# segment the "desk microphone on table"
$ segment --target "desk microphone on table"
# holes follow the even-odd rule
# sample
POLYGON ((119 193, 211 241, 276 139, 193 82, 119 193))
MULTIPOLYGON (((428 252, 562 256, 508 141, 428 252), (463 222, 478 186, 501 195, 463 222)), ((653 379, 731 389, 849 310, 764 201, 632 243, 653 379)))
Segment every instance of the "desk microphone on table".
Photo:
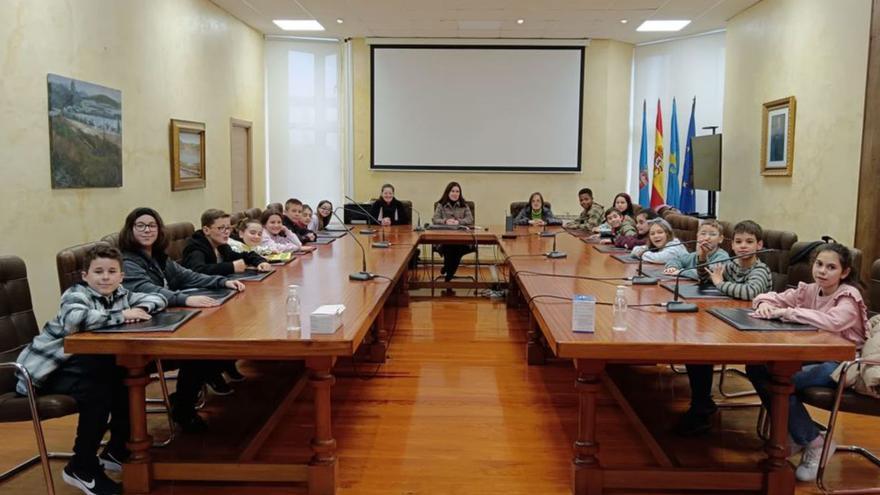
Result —
MULTIPOLYGON (((362 251, 362 270, 358 272, 354 272, 348 275, 350 280, 363 281, 367 281, 372 280, 375 276, 366 270, 367 268, 365 252, 365 248, 354 234, 347 230, 346 231, 355 241, 362 251)), ((335 211, 331 213, 341 221, 335 211)))
MULTIPOLYGON (((668 242, 667 245, 657 249, 656 247, 645 250, 639 257, 638 255, 639 263, 637 269, 637 276, 632 278, 632 285, 655 285, 659 282, 657 278, 648 276, 643 272, 643 257, 646 252, 654 252, 661 251, 667 247, 670 247, 668 242)), ((681 245, 686 245, 696 243, 698 240, 692 240, 683 242, 679 241, 681 245)))
MULTIPOLYGON (((381 237, 379 241, 372 242, 372 247, 377 248, 386 248, 390 247, 390 242, 387 241, 385 237, 385 230, 384 225, 369 212, 358 203, 348 196, 343 196, 364 213, 367 217, 378 225, 381 233, 381 237)), ((365 229, 360 231, 363 235, 369 233, 372 234, 376 231, 372 229, 365 229)))

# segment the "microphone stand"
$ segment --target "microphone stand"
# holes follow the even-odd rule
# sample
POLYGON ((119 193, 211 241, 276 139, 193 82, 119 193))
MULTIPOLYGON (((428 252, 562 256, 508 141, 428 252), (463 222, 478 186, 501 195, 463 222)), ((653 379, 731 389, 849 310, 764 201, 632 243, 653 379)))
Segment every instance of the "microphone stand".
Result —
MULTIPOLYGON (((637 276, 632 278, 632 285, 655 285, 659 282, 657 278, 645 275, 643 268, 643 257, 646 252, 652 252, 661 251, 667 247, 666 245, 661 248, 651 248, 642 253, 638 258, 639 262, 637 269, 637 276)), ((692 244, 698 242, 695 240, 683 242, 678 242, 682 245, 692 244)))
POLYGON ((546 253, 545 256, 550 259, 558 259, 567 257, 567 253, 557 250, 557 233, 551 233, 553 240, 552 250, 546 253))
MULTIPOLYGON (((698 311, 697 304, 679 301, 679 283, 682 273, 686 270, 681 270, 676 275, 672 301, 667 302, 666 306, 667 312, 674 313, 693 313, 698 311)), ((764 253, 778 251, 775 249, 769 248, 756 251, 752 253, 731 257, 725 260, 712 262, 707 262, 699 264, 690 269, 698 270, 707 267, 711 265, 753 256, 764 253)))
MULTIPOLYGON (((372 280, 375 276, 367 271, 366 259, 365 252, 365 248, 358 239, 357 236, 353 235, 350 231, 346 231, 355 241, 360 248, 362 252, 362 270, 358 272, 354 272, 348 275, 350 280, 359 281, 367 281, 372 280)), ((335 211, 332 213, 335 217, 341 221, 335 211)))
POLYGON ((414 228, 413 227, 413 231, 417 232, 421 232, 425 230, 421 223, 421 218, 419 210, 413 207, 410 208, 417 213, 418 217, 418 219, 414 228))
MULTIPOLYGON (((379 241, 374 241, 371 245, 375 248, 386 248, 390 247, 390 242, 387 241, 385 237, 385 230, 380 221, 374 217, 373 217, 371 213, 365 209, 358 203, 348 196, 343 196, 350 201, 359 209, 366 214, 369 219, 375 222, 379 226, 381 233, 381 237, 379 241)), ((360 231, 361 234, 374 234, 376 230, 370 229, 365 229, 360 231)))

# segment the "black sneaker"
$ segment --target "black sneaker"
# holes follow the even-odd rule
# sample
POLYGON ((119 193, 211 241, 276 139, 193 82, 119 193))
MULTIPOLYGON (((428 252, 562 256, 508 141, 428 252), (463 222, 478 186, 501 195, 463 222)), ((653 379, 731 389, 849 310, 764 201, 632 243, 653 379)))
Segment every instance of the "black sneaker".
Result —
POLYGON ((208 381, 206 384, 213 394, 219 396, 225 396, 230 395, 234 393, 234 389, 228 385, 221 375, 217 375, 216 377, 208 381))
POLYGON ((105 450, 98 456, 98 461, 105 471, 114 472, 122 472, 122 466, 127 460, 130 455, 130 452, 122 453, 116 453, 105 450))
POLYGON ((689 437, 702 435, 708 432, 712 427, 711 419, 715 411, 707 412, 699 412, 689 409, 679 420, 673 430, 677 435, 689 437))
POLYGON ((98 469, 93 473, 73 469, 69 464, 63 468, 62 477, 65 483, 78 489, 88 495, 113 495, 122 494, 122 485, 110 479, 103 470, 98 469))

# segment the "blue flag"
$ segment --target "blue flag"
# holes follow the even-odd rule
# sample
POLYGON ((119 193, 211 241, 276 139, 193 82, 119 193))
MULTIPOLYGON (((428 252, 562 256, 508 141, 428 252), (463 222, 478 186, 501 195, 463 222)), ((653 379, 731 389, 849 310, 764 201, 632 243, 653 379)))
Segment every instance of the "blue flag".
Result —
POLYGON ((686 142, 686 152, 682 172, 680 199, 678 208, 684 213, 694 212, 696 210, 695 201, 695 191, 693 187, 693 158, 692 141, 695 136, 695 97, 693 101, 686 142))
POLYGON ((639 203, 643 208, 648 208, 650 204, 650 186, 648 174, 647 140, 646 131, 646 102, 643 100, 643 108, 642 131, 641 145, 639 163, 639 203))
POLYGON ((679 209, 679 197, 680 193, 679 189, 679 165, 681 161, 678 134, 677 124, 676 101, 673 97, 671 121, 671 129, 667 179, 666 203, 671 206, 679 209))

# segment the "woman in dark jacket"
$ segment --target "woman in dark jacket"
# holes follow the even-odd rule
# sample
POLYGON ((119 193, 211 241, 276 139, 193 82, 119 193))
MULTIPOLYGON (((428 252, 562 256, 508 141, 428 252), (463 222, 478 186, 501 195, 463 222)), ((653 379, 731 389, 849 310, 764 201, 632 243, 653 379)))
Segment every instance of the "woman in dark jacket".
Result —
POLYGON ((515 225, 536 225, 540 226, 547 225, 561 225, 562 221, 556 218, 549 207, 545 205, 543 197, 540 192, 534 192, 530 197, 529 204, 520 210, 514 221, 515 225))
MULTIPOLYGON (((436 224, 451 225, 459 225, 469 228, 473 226, 474 222, 473 214, 462 194, 460 184, 453 181, 447 185, 442 196, 437 203, 432 221, 436 224)), ((464 255, 474 250, 474 246, 470 245, 447 244, 440 246, 437 250, 444 258, 444 263, 441 272, 447 282, 452 280, 464 255)))
MULTIPOLYGON (((372 205, 370 211, 372 217, 380 221, 382 225, 411 225, 411 216, 401 201, 395 198, 395 190, 393 185, 389 184, 384 184, 381 189, 380 198, 375 201, 372 205)), ((376 223, 371 220, 370 223, 376 223)))
MULTIPOLYGON (((166 253, 168 242, 160 215, 154 209, 142 207, 134 210, 128 215, 119 236, 119 248, 123 253, 124 287, 130 291, 162 294, 168 301, 170 306, 207 307, 218 306, 218 301, 207 296, 187 294, 184 289, 199 288, 228 288, 241 291, 245 288, 241 282, 228 280, 224 277, 204 275, 185 268, 169 258, 166 253)), ((182 361, 178 375, 177 390, 172 396, 172 418, 187 431, 203 431, 208 426, 196 412, 195 405, 201 386, 219 373, 216 363, 208 361, 182 361)))

